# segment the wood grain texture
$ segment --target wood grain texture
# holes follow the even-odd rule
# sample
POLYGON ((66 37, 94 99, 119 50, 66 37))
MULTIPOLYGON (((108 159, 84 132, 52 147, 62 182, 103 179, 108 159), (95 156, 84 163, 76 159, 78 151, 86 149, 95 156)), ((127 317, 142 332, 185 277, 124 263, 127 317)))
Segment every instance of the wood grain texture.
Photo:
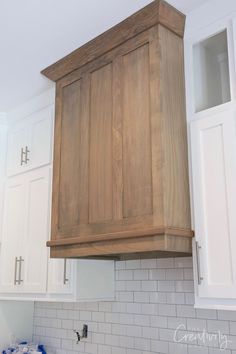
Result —
POLYGON ((118 55, 113 62, 113 115, 112 138, 113 167, 113 220, 123 220, 123 113, 122 108, 120 103, 122 99, 122 73, 121 69, 122 57, 118 55))
POLYGON ((183 237, 188 237, 192 238, 194 236, 193 231, 185 229, 170 228, 166 228, 164 227, 145 229, 141 229, 125 231, 113 233, 108 233, 90 236, 81 237, 78 239, 77 237, 73 238, 67 238, 63 240, 56 240, 48 241, 47 244, 48 246, 71 245, 97 241, 111 240, 122 239, 141 237, 146 236, 150 236, 166 234, 174 236, 183 237))
POLYGON ((88 220, 88 170, 87 166, 88 162, 88 120, 85 114, 83 114, 83 109, 86 105, 86 101, 82 91, 82 80, 78 80, 62 88, 63 94, 62 99, 63 101, 61 135, 61 146, 60 181, 59 188, 60 192, 59 201, 59 227, 62 227, 66 225, 73 225, 79 223, 86 223, 88 220), (70 174, 66 173, 70 170, 70 174))
POLYGON ((161 115, 162 123, 163 155, 164 162, 163 169, 163 177, 164 175, 163 185, 165 193, 164 195, 165 225, 175 227, 184 227, 191 228, 190 217, 190 202, 189 191, 188 168, 187 130, 185 110, 184 66, 183 42, 178 36, 167 30, 163 26, 159 26, 160 70, 160 74, 163 78, 160 82, 161 88, 161 103, 162 111, 161 115))
MULTIPOLYGON (((186 126, 184 103, 184 94, 183 51, 182 38, 174 32, 161 25, 152 26, 151 22, 149 27, 113 49, 98 57, 60 79, 57 84, 57 98, 54 152, 53 204, 52 219, 52 237, 48 244, 52 249, 52 257, 126 257, 126 259, 154 252, 162 257, 165 252, 174 256, 191 254, 191 240, 193 233, 190 228, 190 218, 186 126)), ((162 12, 167 11, 165 3, 161 2, 157 6, 163 6, 162 12)))
POLYGON ((89 148, 90 152, 89 167, 89 223, 104 222, 112 219, 113 214, 112 187, 112 113, 113 109, 112 104, 112 64, 107 65, 98 69, 90 74, 91 78, 90 87, 91 92, 90 99, 90 144, 89 148))
POLYGON ((124 217, 147 215, 152 214, 152 182, 150 132, 150 115, 149 110, 150 94, 149 59, 149 45, 145 44, 123 56, 123 71, 122 75, 123 81, 123 100, 122 104, 123 108, 123 172, 124 194, 124 217))
POLYGON ((56 81, 80 67, 100 56, 128 40, 129 39, 159 23, 183 38, 185 22, 185 16, 167 3, 161 0, 154 0, 153 2, 114 27, 110 29, 57 62, 42 71, 42 74, 54 81, 56 81))
POLYGON ((192 242, 191 238, 187 238, 174 236, 170 236, 164 234, 156 236, 148 236, 130 239, 120 239, 112 241, 90 242, 91 243, 78 244, 70 246, 60 246, 51 248, 51 257, 56 258, 81 258, 101 256, 112 256, 118 259, 127 254, 127 259, 132 258, 132 254, 137 254, 151 252, 157 252, 155 257, 158 257, 158 251, 162 254, 166 251, 173 257, 181 255, 191 255, 192 246, 192 242))

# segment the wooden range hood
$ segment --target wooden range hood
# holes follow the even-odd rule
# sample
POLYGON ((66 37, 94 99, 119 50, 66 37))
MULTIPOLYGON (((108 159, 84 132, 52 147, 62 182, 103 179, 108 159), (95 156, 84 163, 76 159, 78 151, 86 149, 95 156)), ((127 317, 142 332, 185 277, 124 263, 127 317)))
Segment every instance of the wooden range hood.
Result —
POLYGON ((183 40, 185 16, 163 1, 156 0, 127 19, 41 72, 56 83, 56 103, 52 216, 52 226, 51 241, 47 242, 51 250, 51 257, 65 258, 69 257, 130 259, 140 257, 161 257, 190 255, 193 233, 191 229, 189 194, 183 58, 183 40))

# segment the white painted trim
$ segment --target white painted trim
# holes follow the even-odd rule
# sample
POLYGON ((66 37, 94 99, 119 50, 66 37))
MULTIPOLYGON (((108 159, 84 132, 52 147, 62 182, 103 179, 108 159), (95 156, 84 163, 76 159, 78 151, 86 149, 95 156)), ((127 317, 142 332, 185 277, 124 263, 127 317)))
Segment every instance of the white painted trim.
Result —
POLYGON ((205 116, 214 115, 223 111, 236 107, 236 87, 235 83, 236 79, 236 74, 235 59, 234 46, 233 29, 232 18, 227 18, 216 23, 209 25, 205 28, 191 36, 191 38, 185 38, 185 66, 186 98, 187 120, 190 121, 201 118, 205 116), (226 29, 227 31, 228 47, 229 69, 230 77, 230 81, 231 101, 199 112, 195 112, 195 104, 193 68, 193 46, 198 43, 226 29))
POLYGON ((19 106, 15 109, 7 113, 7 121, 9 125, 11 125, 22 119, 23 119, 35 112, 54 104, 55 102, 55 87, 53 88, 48 90, 39 95, 34 97, 30 100, 19 106))
POLYGON ((195 303, 194 308, 205 309, 227 310, 234 311, 236 310, 236 299, 226 299, 214 298, 216 299, 210 298, 200 298, 197 296, 195 296, 195 303))

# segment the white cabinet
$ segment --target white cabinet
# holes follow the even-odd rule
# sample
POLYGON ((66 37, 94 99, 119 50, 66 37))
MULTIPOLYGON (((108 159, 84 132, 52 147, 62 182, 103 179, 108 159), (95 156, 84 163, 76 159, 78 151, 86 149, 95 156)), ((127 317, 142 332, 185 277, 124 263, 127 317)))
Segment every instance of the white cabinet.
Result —
POLYGON ((51 106, 39 111, 22 120, 9 129, 7 155, 7 175, 11 176, 51 163, 52 124, 53 120, 53 107, 51 106))
POLYGON ((108 300, 114 299, 114 262, 110 261, 50 259, 46 242, 49 238, 51 186, 51 169, 49 165, 8 179, 5 188, 5 196, 3 226, 3 236, 0 257, 0 298, 5 299, 55 301, 75 301, 108 300))
POLYGON ((24 212, 25 206, 23 201, 26 201, 24 197, 26 188, 23 178, 19 178, 10 181, 6 184, 5 191, 4 210, 3 225, 1 251, 0 276, 0 292, 12 292, 16 291, 20 281, 19 272, 19 259, 21 251, 21 244, 20 240, 23 239, 25 225, 24 218, 24 212))
POLYGON ((0 245, 0 300, 61 301, 81 301, 114 300, 114 261, 106 261, 63 259, 49 259, 49 249, 45 246, 50 234, 51 197, 51 167, 54 106, 50 105, 11 125, 8 130, 8 142, 5 142, 7 160, 4 190, 2 237, 0 245))
POLYGON ((73 284, 75 277, 76 268, 77 262, 76 260, 64 259, 51 259, 50 257, 49 261, 48 278, 48 293, 53 294, 71 294, 72 296, 74 288, 73 284))
POLYGON ((1 274, 0 287, 0 292, 13 293, 46 293, 48 251, 45 245, 48 238, 49 217, 48 214, 48 205, 50 181, 50 168, 46 167, 10 179, 6 182, 3 225, 3 234, 1 251, 0 270, 1 274))
POLYGON ((49 221, 49 193, 51 177, 51 170, 48 166, 40 169, 35 170, 24 175, 26 186, 26 192, 25 196, 26 200, 25 207, 25 211, 26 215, 25 220, 25 228, 24 239, 22 243, 23 247, 22 253, 24 261, 22 263, 22 272, 21 276, 22 280, 22 287, 21 292, 30 293, 45 293, 46 289, 48 250, 45 245, 48 239, 49 221))
POLYGON ((191 122, 191 150, 192 172, 193 201, 195 237, 197 242, 196 261, 196 274, 198 282, 198 296, 204 298, 236 299, 236 220, 235 216, 236 204, 236 113, 228 111, 191 122))
POLYGON ((48 299, 68 301, 74 302, 83 301, 110 300, 114 300, 114 273, 114 261, 102 260, 95 260, 49 259, 48 286, 48 299))

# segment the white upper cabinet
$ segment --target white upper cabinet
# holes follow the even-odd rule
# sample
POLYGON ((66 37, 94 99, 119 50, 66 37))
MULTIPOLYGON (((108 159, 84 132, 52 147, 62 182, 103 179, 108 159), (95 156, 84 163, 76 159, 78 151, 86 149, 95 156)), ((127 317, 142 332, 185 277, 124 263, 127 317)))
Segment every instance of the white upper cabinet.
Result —
POLYGON ((49 260, 48 281, 48 299, 63 299, 63 301, 85 301, 108 300, 114 300, 114 261, 104 260, 95 260, 51 259, 49 260))
MULTIPOLYGON (((193 244, 195 291, 195 306, 202 308, 227 309, 236 309, 236 220, 235 216, 236 204, 236 71, 236 25, 232 15, 222 18, 219 13, 219 20, 204 26, 199 26, 197 30, 189 27, 185 39, 185 66, 186 88, 187 117, 189 124, 189 149, 192 216, 192 226, 195 231, 195 240, 193 244)), ((199 23, 201 21, 199 12, 199 23)))
POLYGON ((62 259, 49 259, 49 250, 46 246, 50 233, 51 195, 51 167, 53 124, 53 106, 51 105, 32 114, 11 125, 8 131, 8 144, 5 143, 7 159, 7 174, 4 188, 3 218, 2 237, 0 247, 0 299, 51 301, 77 301, 110 300, 114 299, 114 261, 105 261, 62 259))
POLYGON ((75 277, 76 265, 77 261, 76 260, 64 259, 51 259, 50 257, 49 261, 48 278, 48 293, 53 294, 73 294, 74 288, 74 281, 75 277))
POLYGON ((13 126, 9 130, 8 137, 7 160, 7 175, 11 176, 51 163, 52 139, 53 109, 52 105, 34 113, 13 126))
POLYGON ((194 89, 195 111, 197 112, 231 101, 229 68, 228 49, 227 30, 223 30, 223 31, 201 41, 193 46, 193 60, 194 82, 194 89))
POLYGON ((198 285, 198 297, 213 298, 236 299, 236 220, 235 216, 236 204, 236 113, 227 111, 220 114, 207 117, 191 122, 191 151, 194 221, 195 235, 197 243, 196 256, 196 270, 198 285))

